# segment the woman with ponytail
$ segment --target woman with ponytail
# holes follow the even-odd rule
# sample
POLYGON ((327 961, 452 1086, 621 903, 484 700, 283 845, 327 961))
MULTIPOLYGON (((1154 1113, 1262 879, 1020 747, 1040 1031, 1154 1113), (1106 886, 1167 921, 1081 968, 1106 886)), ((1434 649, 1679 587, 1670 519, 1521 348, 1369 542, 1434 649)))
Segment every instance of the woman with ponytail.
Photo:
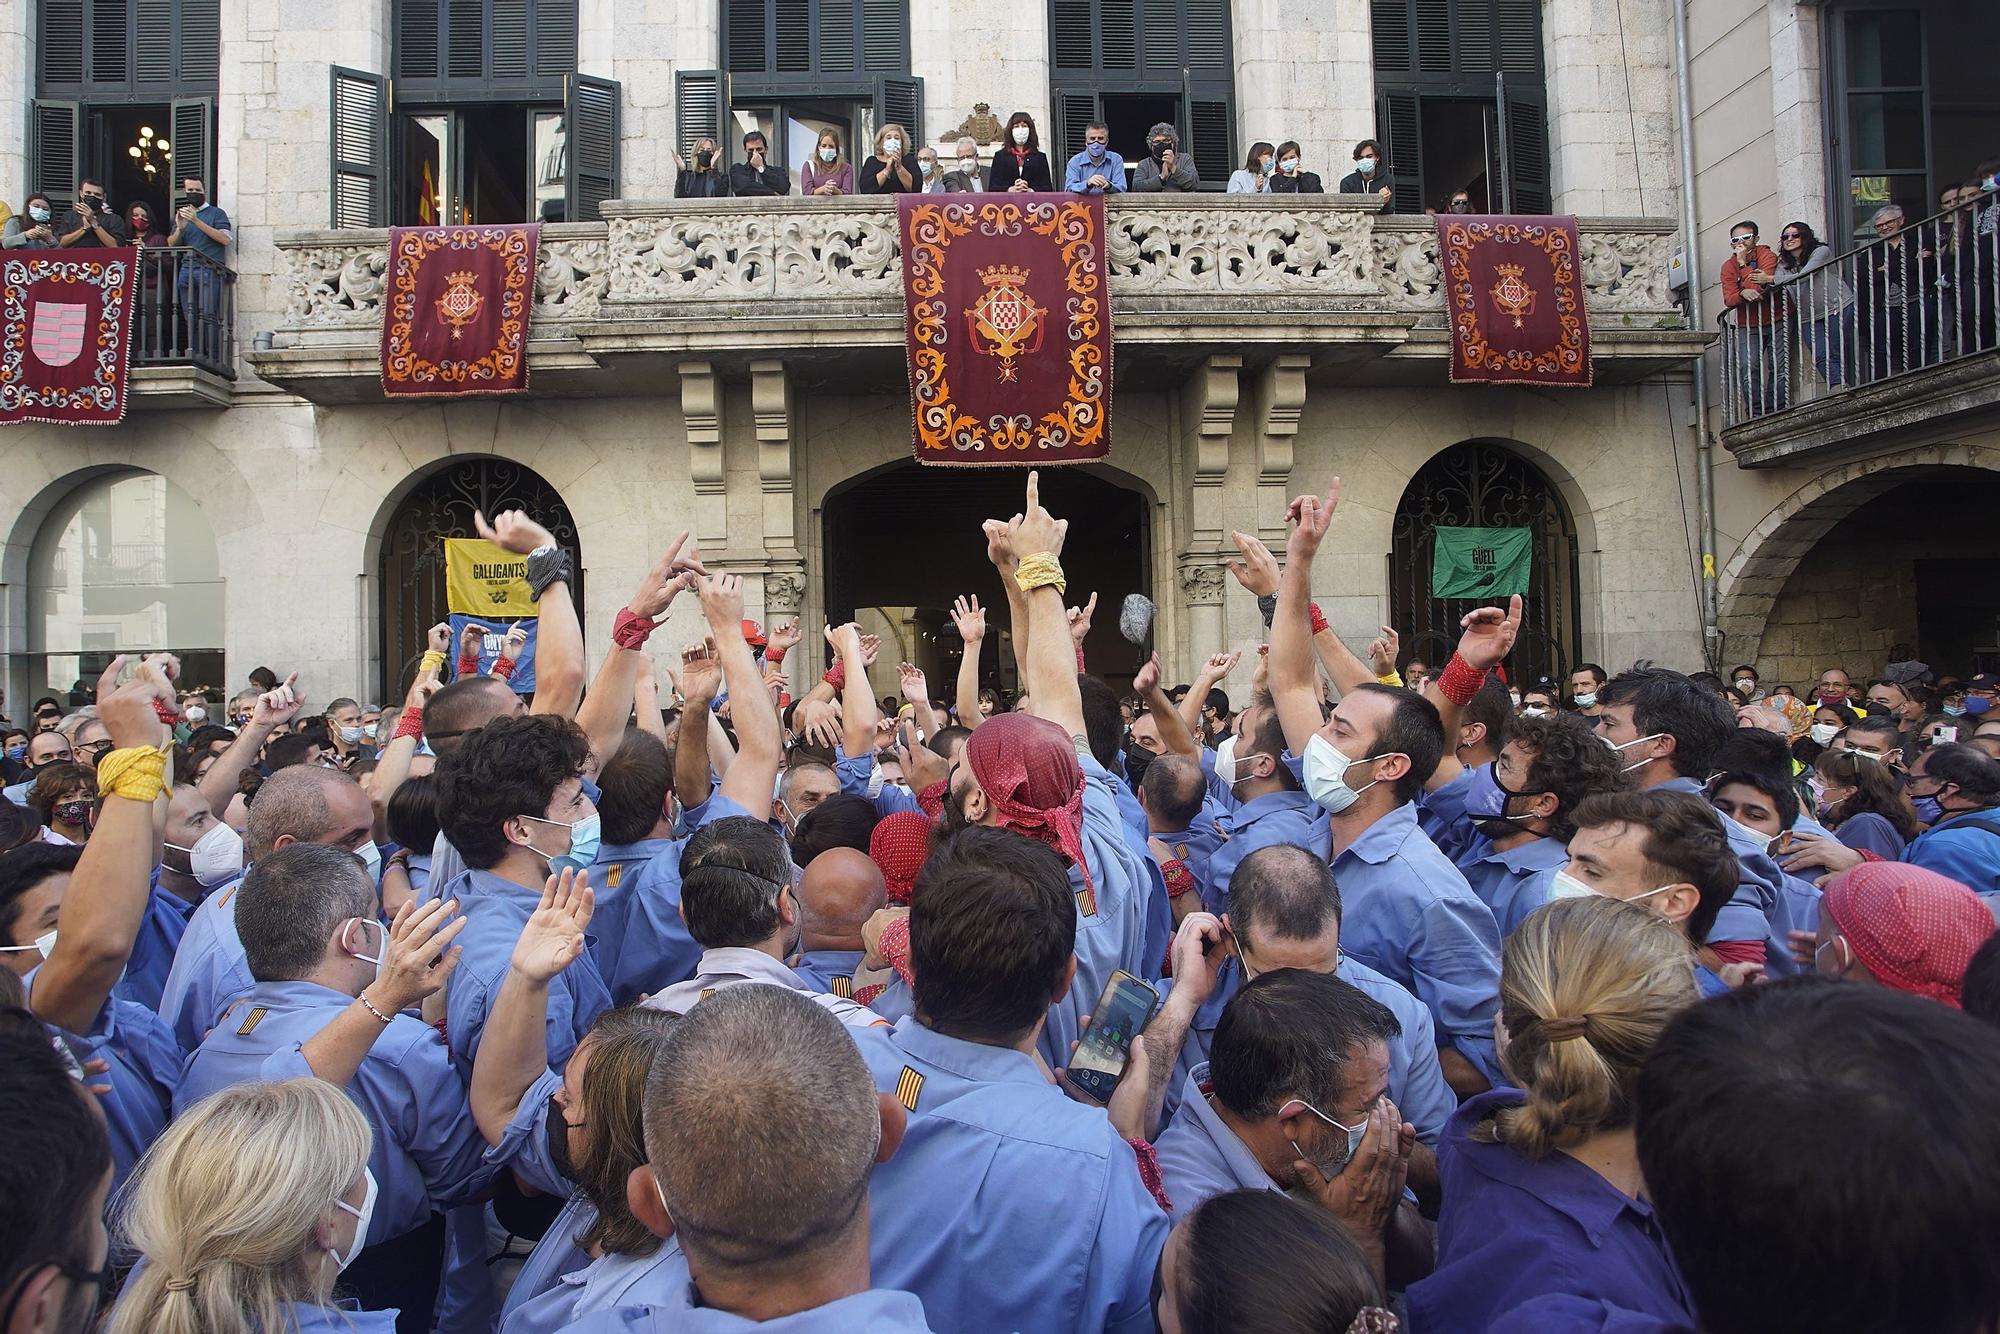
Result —
POLYGON ((362 1114, 336 1086, 310 1078, 235 1086, 203 1100, 179 1115, 144 1156, 120 1198, 119 1239, 140 1259, 106 1325, 107 1334, 394 1334, 396 1311, 364 1312, 335 1302, 332 1294, 340 1272, 360 1251, 377 1188, 367 1169, 371 1131, 362 1114))
POLYGON ((1640 1065, 1671 1017, 1696 1000, 1692 953, 1683 932, 1646 906, 1593 895, 1552 902, 1525 919, 1504 944, 1496 1036, 1501 1066, 1511 1084, 1474 1097, 1454 1114, 1437 1146, 1443 1195, 1436 1271, 1407 1292, 1414 1331, 1591 1328, 1634 1314, 1692 1329, 1693 1308, 1647 1200, 1633 1138, 1633 1092, 1640 1065))

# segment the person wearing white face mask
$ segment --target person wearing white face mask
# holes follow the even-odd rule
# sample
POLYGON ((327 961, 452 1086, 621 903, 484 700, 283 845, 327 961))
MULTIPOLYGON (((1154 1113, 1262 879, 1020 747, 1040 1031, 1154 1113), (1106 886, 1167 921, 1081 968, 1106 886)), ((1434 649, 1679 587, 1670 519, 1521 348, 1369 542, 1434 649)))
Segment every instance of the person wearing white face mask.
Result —
POLYGON ((206 894, 222 890, 240 876, 244 866, 243 838, 212 813, 206 801, 193 786, 176 786, 172 793, 163 830, 161 861, 152 874, 152 890, 127 969, 115 992, 120 997, 157 1010, 178 948, 193 914, 206 894))
POLYGON ((1284 730, 1277 709, 1268 704, 1252 704, 1239 713, 1237 731, 1224 739, 1214 756, 1215 788, 1226 794, 1228 813, 1217 822, 1228 837, 1211 853, 1202 887, 1203 907, 1217 914, 1227 911, 1229 882, 1241 860, 1263 847, 1286 843, 1306 848, 1322 858, 1330 856, 1330 816, 1301 787, 1302 764, 1286 755, 1284 730))
POLYGON ((849 196, 855 192, 855 165, 844 159, 840 134, 830 127, 821 131, 813 155, 800 168, 801 193, 810 196, 849 196))
MULTIPOLYGON (((1446 754, 1444 725, 1436 706, 1412 692, 1367 681, 1344 693, 1330 720, 1322 718, 1308 598, 1313 559, 1330 526, 1340 487, 1336 478, 1325 497, 1301 496, 1287 511, 1292 524, 1268 652, 1271 692, 1289 748, 1302 754, 1305 791, 1331 815, 1334 874, 1344 898, 1343 949, 1416 994, 1433 1013, 1446 1080, 1464 1097, 1482 1091, 1499 1075, 1491 1034, 1499 970, 1499 933, 1492 913, 1418 825, 1415 800, 1446 754)), ((1435 684, 1442 694, 1462 703, 1483 683, 1486 671, 1510 650, 1519 625, 1520 603, 1516 598, 1507 614, 1490 608, 1467 615, 1460 648, 1435 684)))
POLYGON ((1697 953, 1696 979, 1703 995, 1714 995, 1729 988, 1722 978, 1723 961, 1703 944, 1718 915, 1738 888, 1738 863, 1717 813, 1702 798, 1679 791, 1597 793, 1584 799, 1576 809, 1567 865, 1554 876, 1548 897, 1552 900, 1594 894, 1643 904, 1681 928, 1697 953))
POLYGON ((1296 141, 1286 141, 1277 148, 1274 160, 1275 173, 1269 180, 1267 188, 1270 193, 1319 194, 1325 191, 1319 175, 1303 169, 1300 144, 1296 141))
POLYGON ((1023 192, 1051 192, 1054 188, 1049 161, 1040 148, 1035 122, 1027 112, 1017 110, 1009 119, 1000 151, 995 154, 988 188, 994 191, 1023 192))
POLYGON ((429 1312, 436 1301, 445 1230, 434 1210, 482 1199, 493 1176, 461 1082, 436 1034, 411 1011, 443 986, 460 958, 452 943, 466 924, 451 901, 406 904, 391 928, 381 925, 375 886, 352 856, 321 844, 291 844, 260 859, 236 892, 236 920, 255 987, 232 1006, 192 1055, 174 1098, 177 1116, 222 1089, 259 1080, 312 1076, 343 1088, 373 1128, 368 1170, 380 1189, 367 1236, 358 1242, 343 1281, 368 1306, 429 1312))
POLYGON ((1374 139, 1365 139, 1357 143, 1353 151, 1355 170, 1341 180, 1339 192, 1343 194, 1376 194, 1386 202, 1393 197, 1393 184, 1381 155, 1380 145, 1374 139))
POLYGON ((899 124, 889 123, 882 126, 874 139, 874 152, 858 167, 859 192, 863 194, 892 194, 924 191, 926 185, 916 148, 908 131, 899 124))
POLYGON ((216 1329, 209 1313, 225 1313, 231 1328, 306 1334, 394 1334, 397 1311, 360 1309, 331 1295, 362 1245, 377 1203, 377 1183, 367 1167, 371 1137, 365 1116, 334 1085, 309 1078, 236 1087, 192 1108, 175 1122, 148 1157, 120 1216, 121 1239, 146 1261, 128 1280, 104 1328, 117 1334, 154 1334, 216 1329))
POLYGON ((955 169, 944 174, 943 181, 945 191, 981 193, 990 189, 986 173, 982 171, 976 142, 970 136, 960 136, 955 146, 955 169))

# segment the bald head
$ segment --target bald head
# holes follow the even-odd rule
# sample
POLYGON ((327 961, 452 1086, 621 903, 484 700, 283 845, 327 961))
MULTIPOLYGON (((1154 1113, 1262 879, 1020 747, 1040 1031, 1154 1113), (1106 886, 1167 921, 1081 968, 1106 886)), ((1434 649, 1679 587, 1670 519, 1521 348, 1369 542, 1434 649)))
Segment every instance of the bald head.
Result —
POLYGON ((280 770, 259 786, 248 817, 247 853, 252 862, 264 858, 280 847, 295 842, 325 843, 353 851, 369 839, 373 821, 372 805, 357 783, 342 772, 317 766, 297 765, 280 770))
POLYGON ((868 917, 885 905, 885 880, 878 866, 867 854, 851 848, 837 846, 817 855, 806 868, 798 891, 804 910, 804 945, 806 949, 853 950, 863 949, 861 930, 868 917))
POLYGON ((1160 834, 1184 832, 1202 809, 1205 792, 1205 782, 1199 763, 1185 756, 1165 755, 1149 764, 1141 781, 1140 799, 1147 814, 1151 832, 1160 834))

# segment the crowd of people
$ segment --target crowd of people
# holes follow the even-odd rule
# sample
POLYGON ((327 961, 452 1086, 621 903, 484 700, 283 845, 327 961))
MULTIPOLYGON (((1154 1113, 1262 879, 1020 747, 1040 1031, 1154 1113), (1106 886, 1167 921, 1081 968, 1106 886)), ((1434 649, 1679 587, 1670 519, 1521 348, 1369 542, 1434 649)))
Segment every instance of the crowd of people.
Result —
POLYGON ((571 557, 526 513, 479 518, 480 534, 521 557, 540 613, 531 699, 442 624, 400 704, 312 703, 269 670, 227 701, 187 689, 171 656, 113 661, 87 707, 44 696, 8 737, 0 867, 0 1330, 50 1332, 839 1330, 1042 1331, 1982 1331, 2000 1321, 2000 728, 1994 675, 1947 678, 1905 659, 1862 687, 1834 668, 1809 689, 1645 665, 1523 684, 1507 678, 1522 605, 1475 610, 1443 664, 1402 660, 1394 632, 1353 653, 1309 595, 1340 487, 1293 501, 1282 553, 1238 532, 1230 572, 1267 627, 1241 708, 1221 688, 1245 659, 1222 653, 1170 690, 1156 654, 1121 693, 1082 658, 1096 606, 1062 572, 1070 523, 1047 512, 1030 473, 1020 514, 982 525, 1022 688, 1009 702, 979 674, 989 610, 972 591, 953 607, 965 651, 949 692, 886 660, 857 624, 825 628, 826 670, 796 625, 748 622, 740 578, 710 571, 682 534, 633 589, 589 681, 571 557), (658 669, 648 640, 678 598, 696 598, 707 633, 658 669))
POLYGON ((1886 203, 1873 212, 1855 251, 1842 256, 1803 220, 1784 224, 1775 247, 1763 241, 1757 222, 1747 218, 1730 227, 1730 254, 1719 270, 1724 318, 1730 325, 1732 400, 1741 419, 1784 410, 1809 387, 1799 383, 1809 362, 1821 392, 1837 392, 2000 346, 2000 157, 1981 163, 1970 179, 1941 191, 1937 215, 1914 220, 1901 204, 1886 203))

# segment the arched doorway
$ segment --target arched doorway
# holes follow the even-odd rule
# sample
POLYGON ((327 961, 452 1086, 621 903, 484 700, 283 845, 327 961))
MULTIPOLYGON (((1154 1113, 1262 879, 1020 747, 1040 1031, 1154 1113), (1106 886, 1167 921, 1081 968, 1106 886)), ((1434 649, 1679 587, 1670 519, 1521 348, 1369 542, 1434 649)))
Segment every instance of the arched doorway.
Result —
POLYGON ((444 538, 477 536, 473 513, 493 514, 519 508, 544 525, 574 560, 578 578, 572 592, 582 617, 584 573, 574 519, 559 492, 532 469, 506 458, 456 457, 424 475, 394 505, 381 536, 377 560, 382 645, 380 695, 384 701, 397 700, 421 660, 430 626, 447 619, 444 538))
POLYGON ((1532 532, 1532 563, 1522 629, 1514 651, 1505 665, 1511 680, 1526 684, 1544 676, 1561 681, 1575 658, 1578 639, 1577 548, 1574 525, 1564 501, 1550 480, 1521 454, 1499 443, 1467 440, 1431 458, 1406 487, 1394 519, 1391 564, 1391 622, 1401 635, 1404 654, 1436 666, 1457 646, 1459 619, 1485 600, 1433 598, 1431 591, 1436 528, 1443 527, 1526 527, 1532 532))
MULTIPOLYGON (((34 534, 28 562, 27 687, 34 694, 66 695, 79 681, 87 692, 115 655, 165 650, 180 657, 184 684, 221 691, 228 685, 224 661, 224 592, 215 537, 198 501, 158 474, 122 468, 87 477, 53 503, 34 534)), ((88 693, 70 703, 88 703, 88 693)))
MULTIPOLYGON (((884 638, 883 660, 893 652, 925 669, 933 695, 948 700, 963 651, 949 614, 955 596, 975 593, 989 610, 981 680, 1007 691, 1017 686, 1002 594, 978 529, 982 519, 1011 516, 1021 509, 1025 473, 1019 470, 928 468, 905 460, 870 471, 832 489, 822 507, 828 619, 855 619, 884 638)), ((1111 679, 1130 679, 1137 655, 1117 632, 1118 606, 1126 593, 1152 593, 1150 515, 1145 497, 1083 466, 1040 470, 1040 492, 1049 511, 1071 522, 1063 556, 1071 603, 1099 594, 1099 609, 1085 649, 1092 670, 1111 679)), ((893 674, 877 668, 877 681, 893 683, 893 674)))

